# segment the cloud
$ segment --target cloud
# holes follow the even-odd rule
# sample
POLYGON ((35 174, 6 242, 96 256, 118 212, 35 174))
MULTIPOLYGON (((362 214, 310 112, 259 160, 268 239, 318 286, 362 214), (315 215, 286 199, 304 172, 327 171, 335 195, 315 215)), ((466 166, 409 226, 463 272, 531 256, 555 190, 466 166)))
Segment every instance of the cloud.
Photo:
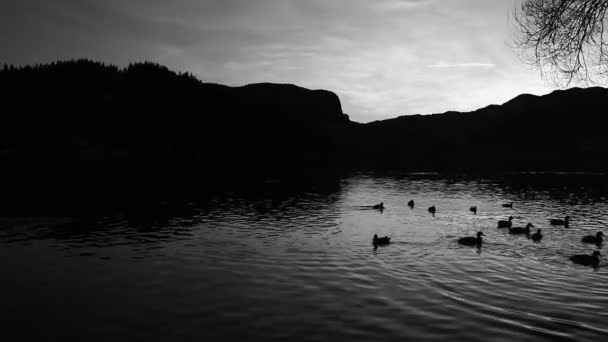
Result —
POLYGON ((496 65, 492 63, 473 62, 463 63, 451 63, 442 61, 435 64, 429 65, 427 66, 430 68, 494 68, 496 65))
POLYGON ((390 0, 386 1, 375 2, 369 6, 372 8, 379 11, 390 11, 409 10, 432 4, 436 0, 390 0))

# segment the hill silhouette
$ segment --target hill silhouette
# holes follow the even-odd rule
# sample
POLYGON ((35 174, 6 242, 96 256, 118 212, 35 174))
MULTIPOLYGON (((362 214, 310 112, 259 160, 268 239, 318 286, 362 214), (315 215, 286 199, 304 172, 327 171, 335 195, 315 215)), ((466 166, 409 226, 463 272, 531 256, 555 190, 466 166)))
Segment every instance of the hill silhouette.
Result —
POLYGON ((333 153, 326 148, 332 145, 332 128, 348 122, 348 117, 343 114, 338 97, 329 91, 304 89, 293 85, 261 84, 233 87, 200 82, 190 75, 171 72, 165 67, 151 63, 132 64, 123 69, 85 60, 79 60, 18 69, 5 67, 0 74, 0 83, 6 108, 0 139, 2 157, 20 176, 31 175, 32 179, 65 178, 73 179, 104 169, 102 180, 169 182, 192 181, 205 175, 219 174, 238 169, 239 174, 251 166, 292 168, 325 164, 333 153))
POLYGON ((502 105, 493 105, 468 113, 449 112, 441 114, 406 116, 364 124, 352 122, 342 110, 340 100, 334 93, 323 90, 311 90, 287 84, 256 84, 234 87, 201 82, 188 73, 177 73, 155 63, 136 63, 124 68, 86 60, 77 60, 17 68, 5 66, 0 72, 3 112, 0 130, 0 179, 5 191, 14 195, 64 192, 93 193, 126 188, 185 188, 195 184, 216 185, 225 181, 244 184, 264 178, 271 174, 301 177, 344 168, 392 168, 421 171, 601 171, 608 170, 606 155, 608 144, 603 134, 604 106, 608 97, 608 90, 603 88, 571 89, 542 96, 521 95, 502 105))
POLYGON ((377 167, 393 167, 420 170, 449 171, 484 171, 488 172, 523 171, 608 171, 608 163, 603 156, 608 150, 608 141, 603 138, 602 128, 605 121, 605 104, 608 99, 608 89, 595 87, 586 89, 576 88, 555 91, 545 96, 521 95, 501 105, 493 105, 471 112, 448 112, 441 114, 405 116, 367 124, 358 136, 361 148, 358 154, 367 155, 366 165, 372 160, 377 167))

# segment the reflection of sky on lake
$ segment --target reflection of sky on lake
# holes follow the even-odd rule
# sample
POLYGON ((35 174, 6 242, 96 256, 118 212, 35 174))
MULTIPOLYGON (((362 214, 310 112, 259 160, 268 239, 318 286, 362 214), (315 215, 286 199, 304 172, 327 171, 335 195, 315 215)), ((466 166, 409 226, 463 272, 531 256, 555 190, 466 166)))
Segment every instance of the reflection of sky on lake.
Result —
POLYGON ((3 302, 12 315, 9 321, 27 321, 39 327, 20 334, 80 338, 95 336, 99 339, 115 336, 151 339, 219 337, 307 340, 346 339, 359 340, 447 339, 487 340, 487 335, 499 340, 594 340, 608 333, 608 294, 603 261, 598 269, 574 265, 567 259, 571 254, 590 253, 599 247, 580 243, 581 237, 603 229, 608 221, 607 193, 603 177, 567 176, 530 176, 523 178, 489 179, 448 178, 436 175, 393 176, 356 174, 330 184, 290 190, 279 183, 267 191, 251 193, 226 193, 178 205, 165 203, 162 210, 130 212, 78 223, 68 218, 48 219, 4 218, 0 223, 1 293, 10 294, 3 302), (514 225, 523 226, 529 222, 543 229, 544 238, 539 244, 496 228, 496 221, 514 216, 514 225), (455 244, 457 237, 473 235, 480 230, 486 234, 481 250, 455 244), (373 234, 392 236, 392 244, 374 251, 370 241, 373 234), (573 217, 570 228, 548 226, 548 218, 573 217), (364 207, 383 201, 386 208, 383 212, 364 207), (435 218, 426 209, 433 204, 438 208, 435 218), (503 203, 514 201, 513 209, 502 208, 503 203), (469 212, 469 206, 478 206, 477 216, 469 212), (409 199, 416 201, 413 210, 406 206, 409 199))

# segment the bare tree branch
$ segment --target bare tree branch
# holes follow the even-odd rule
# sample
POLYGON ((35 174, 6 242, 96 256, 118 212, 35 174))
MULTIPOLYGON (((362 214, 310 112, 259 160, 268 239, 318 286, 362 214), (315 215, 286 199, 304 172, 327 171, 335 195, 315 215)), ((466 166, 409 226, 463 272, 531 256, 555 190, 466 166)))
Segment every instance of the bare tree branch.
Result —
POLYGON ((515 9, 512 16, 516 32, 514 38, 515 46, 525 61, 539 70, 544 77, 551 77, 555 83, 568 85, 573 82, 594 83, 598 80, 604 83, 608 81, 608 53, 606 46, 605 24, 607 19, 608 0, 522 0, 515 9))

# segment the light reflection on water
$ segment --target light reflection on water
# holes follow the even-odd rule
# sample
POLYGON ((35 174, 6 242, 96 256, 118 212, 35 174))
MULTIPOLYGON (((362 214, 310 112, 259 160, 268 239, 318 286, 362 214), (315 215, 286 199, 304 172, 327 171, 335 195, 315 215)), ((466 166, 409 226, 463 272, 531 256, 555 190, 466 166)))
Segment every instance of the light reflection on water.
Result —
POLYGON ((588 253, 600 247, 580 243, 580 237, 605 229, 608 218, 607 188, 602 176, 554 176, 532 175, 519 179, 450 178, 437 175, 383 175, 357 174, 338 180, 333 184, 294 191, 235 192, 177 205, 162 203, 149 210, 130 211, 82 222, 67 218, 40 219, 6 218, 0 220, 1 300, 15 322, 25 322, 38 328, 18 331, 27 336, 106 340, 110 338, 153 340, 208 338, 285 339, 313 342, 332 338, 363 340, 443 339, 498 340, 595 340, 608 335, 608 278, 603 261, 598 269, 575 265, 567 259, 571 254, 588 253), (496 228, 496 221, 512 215, 518 227, 530 222, 544 231, 541 244, 496 228), (459 246, 454 240, 481 230, 486 235, 482 249, 459 246), (374 251, 371 243, 372 234, 391 235, 393 243, 374 251), (573 217, 570 228, 548 226, 548 218, 561 218, 566 215, 573 217), (383 212, 361 207, 381 202, 387 207, 383 212), (438 207, 434 218, 426 210, 430 205, 438 207), (514 201, 514 209, 502 208, 501 203, 514 201), (417 203, 412 211, 406 204, 411 198, 417 203), (467 209, 475 204, 479 214, 475 216, 467 209))

